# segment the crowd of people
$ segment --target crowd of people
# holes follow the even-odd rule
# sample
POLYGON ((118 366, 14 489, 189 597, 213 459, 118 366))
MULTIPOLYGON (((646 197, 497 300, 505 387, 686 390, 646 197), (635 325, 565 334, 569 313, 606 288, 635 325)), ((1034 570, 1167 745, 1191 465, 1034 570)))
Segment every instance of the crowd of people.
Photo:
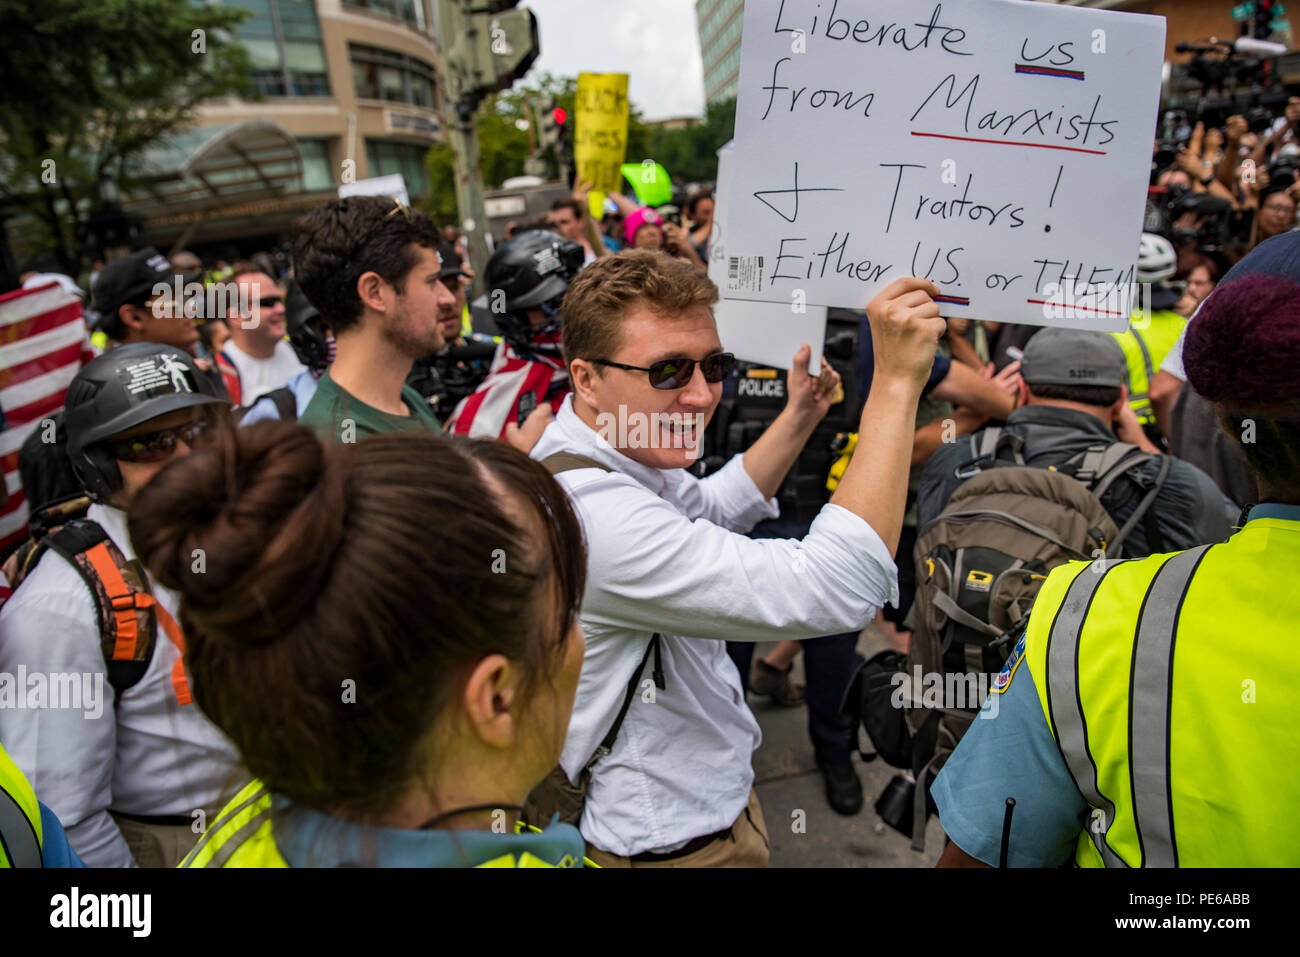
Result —
POLYGON ((595 218, 583 182, 541 222, 511 229, 485 265, 480 310, 462 236, 390 197, 354 196, 319 206, 300 221, 288 253, 213 264, 147 247, 97 267, 89 299, 100 353, 77 372, 53 428, 33 431, 19 455, 31 537, 8 556, 0 642, 0 862, 53 866, 766 866, 770 842, 751 763, 761 735, 747 693, 803 706, 830 807, 852 816, 865 800, 852 758, 861 729, 915 790, 903 813, 885 819, 918 841, 937 810, 949 865, 1296 864, 1295 778, 1282 760, 1297 662, 1286 641, 1297 602, 1288 580, 1300 542, 1300 231, 1300 97, 1275 124, 1255 133, 1236 115, 1221 130, 1197 124, 1177 149, 1158 143, 1137 270, 1148 308, 1116 335, 942 317, 935 285, 910 276, 889 283, 860 311, 833 315, 821 369, 806 345, 793 356, 777 403, 737 384, 779 375, 733 357, 712 318, 719 292, 707 275, 714 199, 705 191, 664 212, 613 195, 617 213, 595 218), (930 674, 993 677, 981 701, 889 700, 914 664, 930 674), (873 623, 887 650, 855 663, 859 635, 873 623), (790 679, 802 651, 807 689, 790 679))

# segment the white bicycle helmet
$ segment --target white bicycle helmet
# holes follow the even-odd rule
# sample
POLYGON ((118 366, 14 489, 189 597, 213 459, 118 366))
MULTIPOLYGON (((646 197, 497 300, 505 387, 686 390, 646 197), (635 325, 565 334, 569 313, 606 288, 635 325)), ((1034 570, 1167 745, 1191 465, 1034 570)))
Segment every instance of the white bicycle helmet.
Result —
POLYGON ((1160 283, 1171 279, 1175 274, 1177 266, 1177 255, 1170 241, 1160 235, 1152 233, 1142 233, 1137 268, 1137 281, 1145 283, 1160 283))

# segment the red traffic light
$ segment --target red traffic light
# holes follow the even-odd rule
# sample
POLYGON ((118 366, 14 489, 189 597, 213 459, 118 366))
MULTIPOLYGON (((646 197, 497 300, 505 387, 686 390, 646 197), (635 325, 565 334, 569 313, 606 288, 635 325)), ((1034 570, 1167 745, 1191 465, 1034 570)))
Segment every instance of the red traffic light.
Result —
POLYGON ((553 111, 553 119, 556 124, 562 126, 566 122, 567 114, 563 108, 557 107, 553 111))

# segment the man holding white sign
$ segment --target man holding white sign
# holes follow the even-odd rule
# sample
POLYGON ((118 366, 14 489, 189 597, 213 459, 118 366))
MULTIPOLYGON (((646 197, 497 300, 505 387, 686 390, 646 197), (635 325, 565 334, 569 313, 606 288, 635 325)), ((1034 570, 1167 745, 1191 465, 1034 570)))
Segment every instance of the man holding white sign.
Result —
POLYGON ((761 736, 723 642, 798 639, 862 629, 897 592, 895 563, 916 408, 943 325, 931 282, 906 277, 891 284, 869 305, 878 370, 861 419, 861 444, 872 453, 856 457, 803 540, 751 540, 742 533, 777 512, 771 498, 829 405, 836 378, 814 379, 807 374, 808 346, 799 352, 789 377, 789 404, 751 449, 705 480, 685 472, 698 453, 698 438, 717 406, 730 356, 724 352, 711 311, 718 290, 700 271, 661 254, 635 250, 599 260, 578 275, 566 294, 564 347, 574 391, 531 453, 551 466, 577 506, 589 545, 589 577, 580 618, 588 646, 561 764, 571 782, 592 771, 580 824, 592 859, 605 866, 765 866, 767 835, 753 789, 752 753, 761 736), (656 646, 654 679, 637 677, 656 646), (620 729, 611 745, 607 734, 618 718, 620 729), (632 427, 609 430, 611 419, 632 427))
POLYGON ((1141 228, 1164 45, 1163 19, 1008 0, 972 0, 959 4, 905 0, 838 0, 815 9, 781 0, 751 0, 745 11, 729 222, 727 298, 853 307, 899 276, 917 275, 935 282, 944 314, 1108 331, 1123 330, 1132 309, 1133 257, 1141 228))

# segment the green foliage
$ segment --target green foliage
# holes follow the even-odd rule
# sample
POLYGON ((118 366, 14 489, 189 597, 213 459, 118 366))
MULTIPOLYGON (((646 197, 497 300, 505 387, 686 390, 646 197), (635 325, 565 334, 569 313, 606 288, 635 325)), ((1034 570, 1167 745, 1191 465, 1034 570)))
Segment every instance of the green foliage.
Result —
POLYGON ((164 135, 191 123, 196 105, 209 97, 248 91, 249 64, 245 48, 229 39, 229 31, 248 15, 247 10, 175 0, 0 0, 0 33, 7 45, 0 66, 0 131, 0 200, 34 216, 65 270, 77 275, 88 251, 90 214, 99 206, 98 181, 105 172, 121 180, 128 162, 164 135), (44 160, 54 160, 53 183, 42 177, 44 160))
POLYGON ((716 178, 717 150, 734 136, 735 98, 708 105, 705 121, 698 126, 675 130, 651 129, 645 157, 653 159, 665 167, 676 183, 711 181, 716 178))

